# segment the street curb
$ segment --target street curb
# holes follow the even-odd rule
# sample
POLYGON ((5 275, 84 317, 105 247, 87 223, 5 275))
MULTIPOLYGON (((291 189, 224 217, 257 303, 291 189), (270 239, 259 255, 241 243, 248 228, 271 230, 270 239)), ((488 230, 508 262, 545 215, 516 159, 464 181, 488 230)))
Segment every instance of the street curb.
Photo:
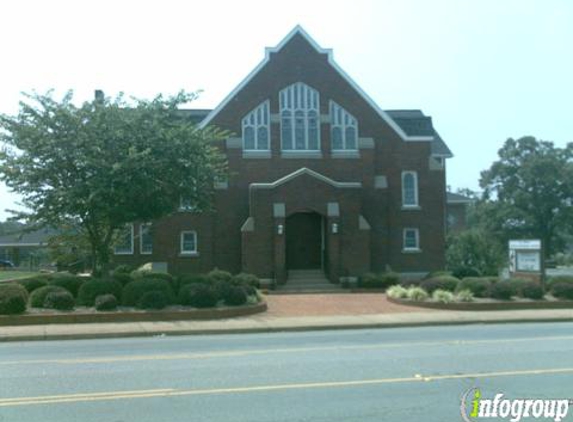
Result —
POLYGON ((219 335, 293 332, 316 331, 324 331, 366 329, 404 328, 446 326, 503 324, 573 322, 573 317, 550 317, 546 318, 530 317, 532 318, 522 317, 518 318, 511 318, 491 320, 484 319, 464 320, 423 321, 401 322, 359 323, 337 324, 330 325, 326 324, 312 324, 304 326, 260 327, 209 329, 184 329, 176 331, 152 330, 143 329, 118 333, 114 332, 84 333, 65 334, 21 335, 11 335, 0 338, 0 342, 41 341, 103 339, 145 337, 197 335, 219 335))

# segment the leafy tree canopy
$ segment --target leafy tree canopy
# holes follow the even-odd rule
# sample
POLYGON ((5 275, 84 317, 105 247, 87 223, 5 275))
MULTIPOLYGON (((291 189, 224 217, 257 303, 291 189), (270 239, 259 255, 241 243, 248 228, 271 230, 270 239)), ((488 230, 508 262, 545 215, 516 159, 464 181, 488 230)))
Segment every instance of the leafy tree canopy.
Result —
POLYGON ((96 267, 105 267, 109 262, 113 241, 119 229, 129 222, 156 220, 176 210, 181 197, 190 198, 196 210, 208 209, 215 180, 226 177, 226 162, 216 146, 224 135, 221 131, 210 128, 200 130, 178 109, 181 105, 194 99, 197 94, 181 92, 173 97, 158 96, 152 100, 125 100, 122 95, 115 98, 100 98, 77 107, 72 102, 73 94, 70 90, 61 100, 54 99, 53 94, 24 94, 25 100, 20 103, 20 110, 17 116, 0 115, 0 140, 5 144, 0 154, 0 179, 23 197, 23 203, 30 211, 16 215, 35 225, 66 226, 74 225, 88 239, 96 267))
POLYGON ((511 237, 530 237, 542 239, 550 254, 562 247, 563 236, 571 232, 573 225, 573 144, 569 143, 565 148, 556 148, 552 142, 541 141, 531 137, 523 137, 517 140, 508 139, 498 153, 499 158, 489 169, 482 172, 480 185, 484 190, 483 200, 476 204, 475 216, 488 231, 495 234, 504 241, 511 237))

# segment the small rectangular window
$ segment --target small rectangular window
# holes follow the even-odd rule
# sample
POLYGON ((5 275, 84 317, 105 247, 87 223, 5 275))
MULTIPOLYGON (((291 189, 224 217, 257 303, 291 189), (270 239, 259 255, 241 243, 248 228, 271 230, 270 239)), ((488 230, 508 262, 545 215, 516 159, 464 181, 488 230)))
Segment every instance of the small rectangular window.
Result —
POLYGON ((416 251, 420 250, 419 243, 419 230, 415 228, 405 228, 403 232, 403 249, 406 251, 416 251))
POLYGON ((197 235, 195 231, 185 231, 181 233, 180 237, 181 249, 181 254, 193 254, 197 253, 197 235))
POLYGON ((122 255, 133 254, 134 250, 134 228, 133 224, 127 224, 118 234, 117 239, 115 243, 114 249, 114 253, 118 255, 122 255))
POLYGON ((151 224, 140 224, 140 254, 152 254, 153 250, 153 245, 151 228, 151 224))

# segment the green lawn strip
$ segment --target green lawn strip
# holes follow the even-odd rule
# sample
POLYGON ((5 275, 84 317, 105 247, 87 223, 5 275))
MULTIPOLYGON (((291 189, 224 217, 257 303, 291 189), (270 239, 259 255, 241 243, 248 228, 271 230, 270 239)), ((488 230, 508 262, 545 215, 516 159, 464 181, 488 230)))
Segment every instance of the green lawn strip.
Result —
POLYGON ((0 282, 5 281, 20 279, 31 277, 39 274, 38 272, 20 271, 11 271, 7 270, 9 271, 0 271, 0 282))

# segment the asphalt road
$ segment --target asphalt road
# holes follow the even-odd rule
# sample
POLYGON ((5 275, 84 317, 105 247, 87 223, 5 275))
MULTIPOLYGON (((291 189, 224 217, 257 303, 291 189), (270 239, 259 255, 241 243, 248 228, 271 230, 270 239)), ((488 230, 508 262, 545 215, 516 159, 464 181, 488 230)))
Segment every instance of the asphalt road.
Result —
MULTIPOLYGON (((460 397, 468 388, 479 387, 484 397, 492 397, 500 391, 510 398, 573 398, 573 323, 545 323, 540 324, 474 325, 467 326, 238 335, 167 337, 48 342, 0 343, 0 421, 91 421, 96 422, 145 421, 247 421, 251 422, 298 421, 434 421, 445 422, 462 420, 460 413, 460 397)), ((573 420, 572 410, 565 420, 573 420)))

